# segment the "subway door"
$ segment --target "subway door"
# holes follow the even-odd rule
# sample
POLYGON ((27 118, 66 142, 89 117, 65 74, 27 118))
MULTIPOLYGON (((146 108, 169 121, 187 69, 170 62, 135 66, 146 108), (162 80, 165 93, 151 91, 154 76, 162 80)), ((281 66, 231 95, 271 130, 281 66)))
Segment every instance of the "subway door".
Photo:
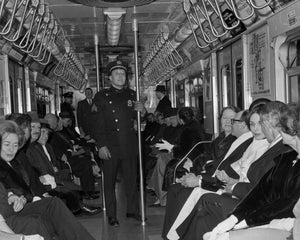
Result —
POLYGON ((220 112, 222 108, 229 105, 233 105, 243 109, 244 105, 243 86, 243 79, 242 48, 242 44, 241 40, 240 40, 228 46, 217 53, 218 85, 218 92, 220 96, 218 100, 219 112, 220 112))

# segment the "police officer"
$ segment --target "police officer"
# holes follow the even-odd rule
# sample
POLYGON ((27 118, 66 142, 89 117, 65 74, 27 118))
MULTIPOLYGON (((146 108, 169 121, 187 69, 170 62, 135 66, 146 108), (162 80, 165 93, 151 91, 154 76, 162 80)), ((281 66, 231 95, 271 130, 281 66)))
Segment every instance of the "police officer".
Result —
POLYGON ((145 112, 142 104, 135 101, 135 92, 125 86, 126 82, 127 68, 123 62, 116 61, 111 63, 108 67, 109 79, 112 86, 108 89, 104 89, 96 94, 94 100, 97 110, 97 126, 94 130, 94 138, 99 149, 99 157, 104 160, 104 181, 108 221, 110 225, 115 226, 119 225, 117 218, 116 194, 115 192, 116 178, 120 168, 124 182, 127 201, 127 212, 126 217, 140 220, 139 209, 139 204, 137 190, 137 164, 138 154, 137 135, 134 128, 134 122, 136 115, 136 111, 140 111, 145 112))

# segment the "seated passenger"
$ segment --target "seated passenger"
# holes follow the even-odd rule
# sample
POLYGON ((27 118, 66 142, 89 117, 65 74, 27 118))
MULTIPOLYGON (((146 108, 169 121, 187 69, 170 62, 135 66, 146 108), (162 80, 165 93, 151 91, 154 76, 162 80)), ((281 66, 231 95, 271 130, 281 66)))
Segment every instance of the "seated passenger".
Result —
MULTIPOLYGON (((266 224, 270 224, 265 227, 284 229, 291 231, 294 225, 295 219, 287 219, 290 218, 299 217, 299 213, 300 181, 300 163, 299 159, 300 147, 300 134, 299 111, 295 111, 295 108, 290 106, 288 110, 280 117, 281 130, 281 134, 284 143, 290 146, 294 151, 282 154, 274 159, 275 164, 261 179, 258 183, 244 199, 240 202, 227 219, 220 223, 209 233, 205 234, 205 239, 225 239, 228 234, 223 234, 232 229, 248 228, 266 224), (295 211, 293 212, 293 207, 295 211)), ((269 124, 270 119, 264 116, 262 125, 267 128, 269 124)), ((247 234, 254 234, 255 230, 250 230, 247 234)), ((247 235, 246 232, 240 232, 241 236, 247 235)), ((237 238, 239 232, 232 234, 237 238)), ((299 226, 296 225, 297 231, 299 226)), ((297 239, 296 236, 292 239, 297 239)))
POLYGON ((79 195, 77 191, 74 191, 80 189, 76 184, 71 181, 70 174, 69 172, 64 172, 57 167, 57 161, 53 150, 51 146, 47 144, 49 132, 49 125, 45 123, 40 123, 40 119, 36 117, 32 119, 31 142, 27 150, 26 154, 28 157, 30 163, 39 175, 40 181, 46 186, 48 186, 47 192, 52 196, 58 197, 64 200, 69 208, 73 213, 77 215, 82 213, 90 215, 96 214, 100 212, 102 208, 96 208, 88 206, 80 201, 79 195))
MULTIPOLYGON (((50 197, 41 199, 34 196, 29 188, 17 174, 14 174, 14 170, 11 168, 12 175, 5 174, 1 175, 0 194, 0 212, 3 216, 7 224, 15 233, 32 234, 38 234, 42 236, 47 240, 53 239, 54 236, 58 236, 59 239, 67 239, 71 240, 78 239, 94 239, 77 221, 62 201, 57 198, 50 197)), ((22 146, 24 137, 24 132, 12 121, 6 121, 0 121, 0 127, 1 147, 0 151, 2 167, 6 166, 11 167, 11 162, 14 158, 20 146, 22 146)))
MULTIPOLYGON (((173 154, 167 151, 159 151, 156 155, 156 164, 150 180, 148 184, 149 188, 153 189, 156 195, 157 199, 152 206, 166 206, 166 191, 162 190, 163 179, 166 165, 173 158, 173 154)), ((180 136, 182 129, 179 123, 177 116, 177 109, 172 107, 165 115, 165 122, 167 126, 164 132, 164 136, 163 138, 172 144, 172 143, 176 144, 176 142, 180 136)))
POLYGON ((183 124, 183 126, 182 131, 180 135, 179 142, 176 144, 171 144, 167 141, 163 139, 162 138, 162 143, 157 143, 156 146, 159 150, 168 150, 168 151, 173 153, 174 158, 179 158, 184 156, 190 149, 193 146, 198 142, 205 139, 204 135, 204 131, 202 126, 199 122, 195 120, 194 115, 194 113, 192 109, 188 107, 184 107, 178 110, 178 112, 179 122, 183 124))
MULTIPOLYGON (((281 127, 279 121, 281 115, 286 109, 286 104, 279 102, 270 102, 262 107, 260 116, 264 123, 260 126, 260 121, 253 121, 251 128, 255 129, 260 128, 270 144, 268 150, 260 157, 256 160, 250 154, 250 159, 255 160, 250 166, 246 174, 241 174, 241 177, 245 179, 245 181, 234 184, 230 184, 225 187, 226 193, 220 195, 215 193, 207 193, 202 196, 194 208, 193 212, 178 229, 178 232, 182 239, 195 239, 195 237, 202 238, 203 234, 209 231, 225 218, 259 181, 275 164, 274 160, 279 156, 280 157, 286 152, 291 151, 291 148, 283 144, 281 135, 280 134, 281 127)), ((234 170, 234 166, 231 165, 226 172, 234 170)), ((246 168, 249 167, 247 163, 246 168)), ((246 151, 244 155, 248 152, 246 151)))
MULTIPOLYGON (((80 183, 82 188, 85 193, 84 198, 89 199, 94 199, 100 197, 94 193, 94 180, 92 167, 92 163, 89 156, 86 155, 84 149, 78 146, 79 145, 74 145, 70 139, 62 133, 58 127, 58 119, 55 115, 51 114, 46 114, 45 118, 53 131, 50 137, 49 142, 53 149, 55 154, 56 158, 65 162, 71 165, 72 171, 74 175, 80 178, 80 183)), ((65 124, 68 124, 68 116, 65 121, 65 124)))
POLYGON ((214 172, 221 167, 224 169, 225 163, 240 159, 245 151, 253 140, 252 135, 245 123, 245 120, 247 115, 247 111, 241 111, 237 113, 236 108, 231 106, 223 109, 220 115, 221 126, 224 131, 220 136, 213 141, 211 145, 213 162, 211 167, 203 175, 202 171, 202 167, 198 168, 196 166, 191 169, 191 173, 180 180, 181 183, 173 184, 168 191, 167 196, 167 202, 164 225, 162 234, 163 238, 167 238, 167 234, 171 235, 175 234, 175 230, 188 215, 193 208, 202 193, 198 191, 194 191, 194 187, 199 187, 199 179, 205 175, 205 179, 215 174, 214 172), (239 120, 241 122, 232 130, 231 119, 239 120), (237 138, 233 143, 231 142, 236 138, 237 138), (222 142, 224 144, 218 144, 222 142))

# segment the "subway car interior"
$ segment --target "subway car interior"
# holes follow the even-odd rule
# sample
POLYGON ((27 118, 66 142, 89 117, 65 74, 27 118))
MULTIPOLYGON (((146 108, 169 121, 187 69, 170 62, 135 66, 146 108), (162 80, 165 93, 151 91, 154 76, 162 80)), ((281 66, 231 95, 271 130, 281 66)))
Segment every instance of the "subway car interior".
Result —
MULTIPOLYGON (((126 207, 126 187, 122 178, 117 176, 116 191, 119 226, 112 226, 107 220, 102 165, 97 162, 95 186, 101 196, 96 199, 83 200, 85 204, 102 208, 101 212, 92 216, 84 215, 76 216, 76 220, 85 227, 94 239, 113 240, 141 239, 146 240, 173 239, 192 239, 188 234, 183 236, 164 233, 166 226, 165 213, 169 203, 158 202, 156 191, 148 184, 157 165, 148 164, 145 159, 156 159, 159 150, 157 143, 162 143, 162 138, 157 137, 157 142, 151 142, 144 132, 160 100, 156 94, 157 86, 163 86, 166 95, 170 100, 172 109, 188 108, 193 110, 194 117, 203 129, 202 142, 209 144, 223 132, 221 125, 224 107, 233 106, 245 111, 255 104, 280 101, 286 104, 299 104, 300 90, 300 1, 296 0, 103 0, 0 0, 0 119, 15 113, 23 114, 35 112, 41 120, 50 113, 60 117, 62 103, 66 93, 72 92, 73 96, 71 106, 76 117, 78 102, 83 101, 87 89, 91 89, 94 94, 109 89, 110 81, 108 65, 119 60, 127 65, 126 87, 135 91, 137 100, 143 104, 146 115, 139 113, 135 124, 136 132, 139 141, 138 176, 137 184, 139 188, 140 221, 125 217, 126 207), (150 172, 145 172, 145 166, 151 168, 150 172)), ((234 238, 230 234, 225 238, 211 234, 203 239, 249 239, 244 237, 234 238)), ((190 153, 198 146, 192 146, 179 158, 182 160, 191 159, 190 153)), ((78 119, 74 119, 76 131, 80 134, 78 119)), ((205 150, 203 148, 196 154, 202 158, 205 150)), ((239 119, 231 119, 231 126, 236 121, 243 121, 239 119)), ((80 186, 80 182, 76 176, 74 182, 80 186)), ((290 239, 300 239, 295 233, 290 239)), ((208 232, 215 230, 214 225, 208 232)), ((153 117, 160 118, 155 113, 153 117)), ((65 239, 60 237, 52 239, 65 239)))

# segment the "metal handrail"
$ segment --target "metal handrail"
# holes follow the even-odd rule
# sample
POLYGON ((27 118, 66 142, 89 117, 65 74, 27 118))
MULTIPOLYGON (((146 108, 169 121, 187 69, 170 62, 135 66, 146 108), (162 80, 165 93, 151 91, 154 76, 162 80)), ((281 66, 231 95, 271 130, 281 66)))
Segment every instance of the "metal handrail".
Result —
MULTIPOLYGON (((28 10, 29 4, 29 0, 25 0, 25 6, 23 10, 23 12, 21 8, 23 2, 20 3, 18 9, 15 14, 17 14, 20 9, 20 11, 22 16, 19 25, 18 29, 14 34, 12 38, 10 38, 5 35, 2 37, 11 42, 15 42, 19 37, 23 28, 23 27, 25 20, 29 15, 31 11, 30 12, 30 7, 28 10)), ((11 18, 11 21, 15 20, 15 18, 11 18)))
MULTIPOLYGON (((224 19, 219 5, 217 0, 214 0, 215 4, 216 4, 216 8, 218 13, 218 17, 219 17, 224 28, 228 30, 231 30, 239 26, 240 22, 240 20, 237 21, 234 25, 230 26, 227 25, 224 19)), ((230 4, 229 5, 228 1, 225 1, 231 11, 232 9, 232 8, 230 4)), ((206 0, 209 1, 211 0, 206 0)))
POLYGON ((270 0, 266 1, 266 3, 261 5, 261 6, 254 5, 256 4, 252 1, 254 0, 247 0, 248 3, 255 9, 261 9, 266 7, 269 6, 272 0, 270 0))
MULTIPOLYGON (((9 33, 12 27, 13 20, 17 9, 18 4, 18 0, 15 0, 15 3, 11 14, 11 18, 8 20, 6 24, 0 32, 0 35, 5 35, 9 33)), ((2 19, 2 14, 4 11, 5 1, 3 0, 1 5, 0 14, 0 19, 2 19)), ((5 2, 7 3, 10 1, 5 2)))
MULTIPOLYGON (((219 33, 215 27, 214 27, 207 9, 206 2, 208 2, 215 13, 218 14, 218 12, 215 8, 213 4, 208 0, 202 0, 202 2, 207 19, 208 22, 212 33, 216 38, 220 38, 224 36, 224 35, 228 33, 228 30, 224 29, 226 30, 222 33, 219 33)), ((199 4, 198 7, 200 8, 199 4)))
POLYGON ((191 152, 198 146, 203 144, 207 144, 213 142, 211 141, 201 141, 197 143, 187 152, 189 153, 186 153, 184 157, 181 158, 181 159, 176 165, 174 169, 173 182, 173 184, 176 183, 176 171, 178 167, 179 167, 182 162, 186 160, 191 152))
MULTIPOLYGON (((192 7, 196 16, 195 18, 190 10, 190 18, 194 20, 195 24, 196 23, 200 30, 204 41, 209 44, 215 42, 217 39, 217 37, 211 39, 207 32, 204 31, 203 23, 204 25, 205 21, 205 19, 208 23, 209 14, 204 12, 203 11, 198 4, 195 3, 197 2, 192 2, 192 7), (204 20, 202 23, 200 17, 198 13, 199 11, 202 15, 204 19, 204 20)), ((190 26, 192 31, 194 28, 192 29, 192 24, 190 21, 190 26)), ((188 5, 186 6, 190 8, 190 5, 188 5)), ((212 34, 213 36, 213 33, 212 34)))
POLYGON ((32 10, 33 8, 33 13, 31 19, 28 30, 27 29, 26 33, 21 40, 19 44, 15 43, 13 44, 21 49, 22 49, 28 46, 31 35, 33 28, 34 23, 36 23, 38 19, 39 22, 41 16, 36 17, 37 13, 38 15, 39 5, 39 0, 37 0, 32 2, 34 5, 31 6, 32 10), (25 40, 25 45, 24 43, 25 40))
MULTIPOLYGON (((239 15, 238 10, 235 5, 234 0, 230 0, 231 2, 231 6, 235 16, 240 20, 242 21, 246 20, 250 18, 254 15, 255 12, 253 7, 251 7, 251 12, 247 15, 249 16, 242 17, 239 15)), ((228 0, 225 0, 227 3, 228 5, 228 0)))
MULTIPOLYGON (((194 18, 190 11, 190 7, 191 7, 189 0, 184 0, 183 5, 184 3, 184 10, 186 14, 188 21, 189 24, 192 31, 192 33, 198 47, 201 49, 205 48, 209 46, 209 42, 208 44, 207 41, 205 45, 201 45, 199 41, 195 31, 191 20, 191 15, 196 24, 200 19, 199 19, 197 13, 196 14, 196 18, 194 18)), ((203 36, 205 35, 205 33, 202 27, 202 23, 201 22, 196 25, 198 25, 203 36)))

